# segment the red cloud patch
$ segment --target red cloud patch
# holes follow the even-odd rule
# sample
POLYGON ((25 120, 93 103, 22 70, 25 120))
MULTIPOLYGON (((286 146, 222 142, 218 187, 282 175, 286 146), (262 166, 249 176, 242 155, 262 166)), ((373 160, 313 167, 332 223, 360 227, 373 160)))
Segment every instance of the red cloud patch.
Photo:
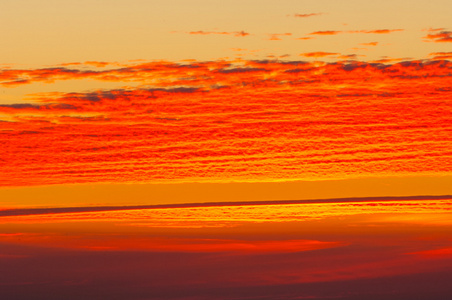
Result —
MULTIPOLYGON (((225 180, 247 181, 316 178, 342 178, 352 176, 393 176, 401 174, 447 174, 452 168, 450 156, 452 123, 448 104, 452 94, 451 61, 408 61, 392 64, 356 62, 256 61, 164 62, 146 62, 121 66, 116 69, 89 69, 83 64, 80 69, 56 68, 4 70, 0 75, 4 85, 14 81, 44 82, 84 79, 141 83, 138 88, 66 93, 48 93, 33 96, 34 104, 19 104, 0 105, 2 118, 1 145, 0 183, 5 186, 99 182, 170 182, 188 181, 221 182, 225 180)), ((331 52, 309 52, 304 57, 326 57, 339 55, 331 52)))

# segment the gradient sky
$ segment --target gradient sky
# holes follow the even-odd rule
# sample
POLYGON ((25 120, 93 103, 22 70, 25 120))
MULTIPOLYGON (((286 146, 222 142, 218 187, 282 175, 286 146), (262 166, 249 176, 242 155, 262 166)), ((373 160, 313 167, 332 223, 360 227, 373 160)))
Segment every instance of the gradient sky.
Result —
MULTIPOLYGON (((132 190, 130 184, 175 184, 174 189, 184 191, 183 183, 268 183, 271 190, 284 188, 270 183, 296 181, 300 183, 285 198, 346 197, 356 195, 347 188, 336 188, 336 193, 325 195, 323 191, 341 179, 346 187, 356 179, 364 180, 367 190, 357 196, 412 195, 400 181, 408 178, 417 186, 426 187, 417 194, 451 194, 451 83, 452 29, 449 20, 452 8, 449 1, 304 1, 67 1, 5 1, 0 4, 0 32, 2 37, 0 83, 0 125, 2 137, 0 179, 3 206, 31 205, 26 186, 40 186, 78 184, 122 184, 123 191, 132 190), (375 179, 388 178, 394 188, 381 193, 381 184, 372 184, 375 179), (306 181, 325 181, 325 189, 307 188, 306 181), (437 177, 436 192, 422 182, 437 177)), ((204 187, 192 185, 196 191, 187 199, 151 200, 162 202, 197 202, 196 192, 202 196, 204 187)), ((53 187, 36 190, 35 198, 42 198, 53 187)), ((88 202, 94 201, 95 193, 83 193, 88 202)), ((244 184, 242 194, 249 194, 249 185, 244 184)), ((138 203, 149 201, 149 197, 138 197, 138 203)), ((55 205, 39 200, 36 205, 55 205)))
POLYGON ((410 1, 306 0, 152 1, 24 0, 0 2, 0 286, 0 299, 39 299, 50 294, 56 299, 163 299, 357 299, 441 299, 452 293, 449 282, 452 253, 450 212, 452 195, 452 6, 451 0, 410 1))

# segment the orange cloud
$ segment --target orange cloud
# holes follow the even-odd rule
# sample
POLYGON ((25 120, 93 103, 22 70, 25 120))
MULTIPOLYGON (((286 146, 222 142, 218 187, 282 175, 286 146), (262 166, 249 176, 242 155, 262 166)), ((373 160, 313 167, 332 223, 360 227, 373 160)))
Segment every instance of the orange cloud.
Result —
POLYGON ((379 29, 377 30, 367 30, 351 31, 348 32, 352 33, 357 33, 374 34, 388 34, 390 33, 404 31, 404 29, 379 29))
POLYGON ((318 52, 311 52, 299 54, 300 56, 311 57, 317 58, 322 57, 337 55, 339 55, 339 53, 324 52, 320 51, 318 52))
MULTIPOLYGON (((84 249, 94 251, 122 251, 177 252, 204 253, 227 252, 234 252, 237 254, 292 253, 333 248, 344 246, 344 243, 313 240, 260 240, 256 241, 250 240, 212 239, 186 238, 146 238, 142 236, 123 236, 105 235, 101 238, 95 235, 86 234, 78 236, 55 234, 47 235, 45 234, 21 233, 18 238, 16 235, 0 236, 0 241, 5 242, 15 242, 22 245, 42 246, 55 248, 84 249)), ((73 220, 70 216, 66 216, 65 221, 82 220, 75 217, 73 220)), ((112 222, 101 215, 97 217, 112 222)))
POLYGON ((281 38, 279 37, 284 36, 290 36, 293 34, 291 33, 283 33, 281 34, 269 34, 270 37, 269 40, 281 40, 281 38))
POLYGON ((452 52, 433 52, 435 53, 430 53, 429 56, 434 56, 433 60, 434 59, 452 59, 452 52))
POLYGON ((410 59, 402 58, 393 58, 385 56, 382 56, 381 59, 375 60, 370 62, 373 63, 384 63, 382 64, 388 63, 392 63, 404 61, 410 59))
POLYGON ((404 31, 403 29, 379 29, 377 30, 365 30, 345 31, 335 31, 331 30, 321 31, 316 31, 309 34, 311 35, 335 35, 345 33, 353 33, 372 34, 387 34, 395 32, 404 31))
POLYGON ((191 31, 193 32, 188 32, 189 34, 196 35, 212 35, 210 34, 219 35, 233 35, 237 37, 242 37, 250 35, 250 34, 244 31, 227 32, 223 32, 205 31, 191 31))
POLYGON ((330 30, 328 31, 318 31, 310 33, 310 35, 337 35, 335 34, 343 33, 343 31, 334 31, 330 30))
POLYGON ((109 62, 105 62, 93 61, 87 61, 83 64, 88 65, 89 65, 97 67, 105 67, 110 64, 109 62))
POLYGON ((365 55, 351 54, 347 54, 349 55, 340 55, 339 54, 338 59, 350 60, 354 60, 360 57, 365 57, 365 55))
POLYGON ((429 34, 426 34, 428 35, 424 37, 425 41, 432 42, 440 43, 445 42, 452 42, 452 31, 448 31, 440 29, 431 29, 429 34))
POLYGON ((310 17, 323 15, 325 13, 310 13, 306 14, 294 14, 294 17, 303 18, 305 18, 310 17))
POLYGON ((452 257, 452 247, 447 247, 449 248, 444 248, 429 250, 422 251, 410 253, 408 254, 413 254, 418 255, 429 258, 438 258, 436 259, 447 257, 452 257))
POLYGON ((362 43, 359 45, 370 46, 377 46, 378 44, 378 42, 370 42, 368 43, 362 43))
MULTIPOLYGON (((93 182, 167 182, 200 181, 204 182, 280 180, 418 174, 447 174, 452 167, 449 155, 451 144, 449 130, 452 126, 446 106, 451 96, 450 61, 405 61, 390 64, 340 61, 330 63, 298 61, 243 60, 239 61, 146 62, 134 63, 116 68, 98 68, 88 66, 33 69, 8 69, 0 72, 1 84, 7 86, 14 82, 28 83, 86 79, 98 81, 133 82, 138 87, 84 92, 38 94, 28 96, 32 104, 0 104, 1 138, 8 143, 1 143, 0 185, 7 186, 93 182), (406 109, 408 98, 411 109, 406 109)), ((301 53, 305 58, 333 57, 341 54, 326 52, 301 53)), ((357 56, 349 56, 343 59, 353 59, 357 56)))

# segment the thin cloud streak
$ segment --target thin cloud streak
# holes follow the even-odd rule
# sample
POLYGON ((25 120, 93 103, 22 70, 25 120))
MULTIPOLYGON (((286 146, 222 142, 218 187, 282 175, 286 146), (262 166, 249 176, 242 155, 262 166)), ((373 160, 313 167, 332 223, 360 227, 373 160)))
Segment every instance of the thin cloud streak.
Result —
POLYGON ((309 33, 311 35, 334 35, 347 33, 372 34, 391 34, 389 33, 404 31, 404 29, 378 29, 376 30, 362 30, 342 31, 329 30, 321 31, 317 31, 309 33))
POLYGON ((0 217, 26 216, 33 215, 60 214, 77 213, 84 213, 110 211, 144 210, 157 209, 192 208, 199 208, 241 206, 261 206, 274 205, 317 204, 357 203, 374 202, 391 202, 395 201, 399 202, 410 201, 423 201, 452 200, 452 195, 430 195, 426 196, 397 196, 375 197, 334 198, 326 199, 289 200, 269 201, 252 201, 230 202, 217 202, 195 203, 171 204, 145 205, 124 206, 78 207, 35 208, 15 209, 0 210, 0 217))
POLYGON ((424 37, 424 41, 428 42, 443 43, 452 42, 452 31, 440 30, 442 31, 437 32, 437 30, 433 29, 435 30, 431 30, 431 32, 424 37))
POLYGON ((269 36, 269 40, 281 40, 281 37, 286 36, 290 36, 293 34, 291 33, 282 33, 280 34, 269 34, 270 38, 269 36))
POLYGON ((250 35, 250 34, 244 31, 225 32, 207 31, 192 31, 187 33, 194 35, 232 35, 238 37, 244 37, 250 35))
POLYGON ((335 56, 340 54, 338 53, 324 52, 320 51, 318 52, 311 52, 299 54, 300 56, 309 57, 320 58, 318 57, 335 56))
POLYGON ((297 18, 306 18, 310 17, 323 15, 325 13, 308 13, 304 14, 294 14, 293 16, 297 18))

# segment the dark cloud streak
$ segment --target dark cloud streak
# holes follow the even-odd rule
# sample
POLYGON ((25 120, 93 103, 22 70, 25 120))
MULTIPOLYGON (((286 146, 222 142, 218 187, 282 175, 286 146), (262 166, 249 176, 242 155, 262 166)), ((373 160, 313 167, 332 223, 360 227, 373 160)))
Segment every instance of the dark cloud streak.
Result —
POLYGON ((136 210, 147 209, 189 208, 204 207, 240 206, 273 205, 313 204, 328 203, 354 203, 371 202, 394 201, 408 201, 445 200, 452 199, 452 195, 427 195, 425 196, 397 196, 375 197, 364 197, 342 198, 319 199, 297 200, 261 201, 226 202, 187 203, 181 204, 167 204, 147 205, 125 206, 78 207, 37 208, 14 209, 0 210, 0 217, 24 216, 31 215, 56 214, 93 212, 108 211, 136 210))

